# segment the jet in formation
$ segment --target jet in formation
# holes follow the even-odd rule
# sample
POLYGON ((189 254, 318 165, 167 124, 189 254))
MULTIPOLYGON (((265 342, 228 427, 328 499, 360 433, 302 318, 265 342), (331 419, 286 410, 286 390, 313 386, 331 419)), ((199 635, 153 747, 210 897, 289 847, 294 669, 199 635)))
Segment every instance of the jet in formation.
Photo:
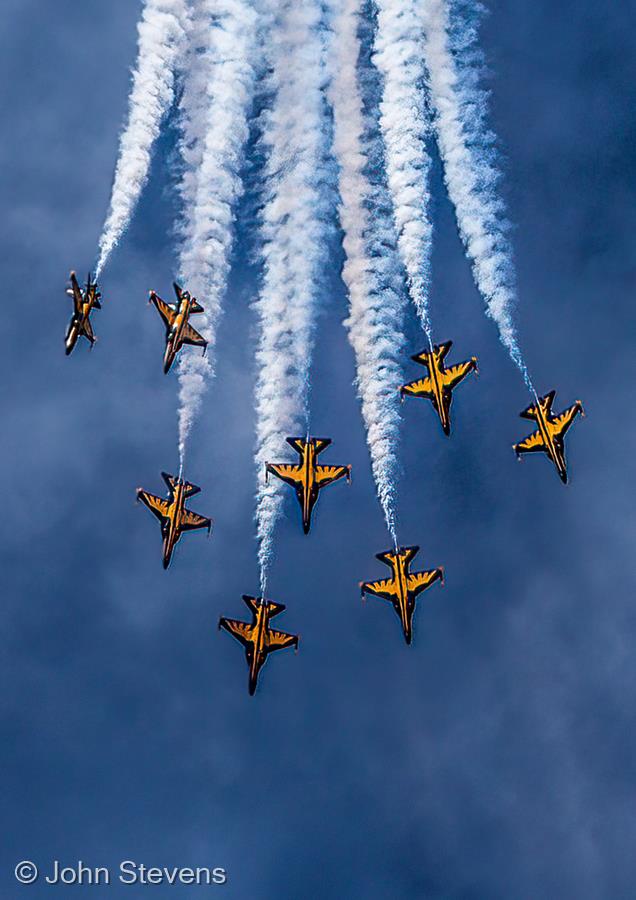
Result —
POLYGON ((86 337, 92 347, 96 340, 94 334, 90 320, 90 315, 93 309, 101 309, 100 299, 101 295, 96 281, 92 281, 89 273, 84 291, 81 290, 74 271, 71 271, 70 276, 71 287, 67 289, 67 294, 72 297, 74 308, 65 339, 65 351, 67 356, 71 354, 80 336, 86 337))
POLYGON ((166 499, 150 493, 140 488, 137 491, 137 499, 143 503, 153 514, 160 521, 163 540, 163 566, 166 570, 170 563, 173 551, 183 532, 203 528, 207 528, 209 535, 211 528, 211 519, 198 514, 185 508, 185 503, 188 498, 200 492, 201 488, 178 477, 162 472, 162 476, 168 486, 169 495, 166 499))
POLYGON ((157 295, 155 291, 150 291, 149 300, 157 309, 166 327, 166 347, 164 357, 164 373, 168 373, 177 354, 184 344, 202 346, 204 355, 208 344, 205 338, 190 325, 189 318, 192 314, 202 313, 204 309, 188 291, 184 290, 175 281, 173 285, 177 299, 176 305, 169 305, 157 295))
POLYGON ((583 407, 581 401, 577 401, 557 416, 552 416, 552 406, 556 392, 552 390, 520 413, 520 417, 531 420, 537 423, 537 429, 525 439, 513 445, 517 458, 521 458, 521 454, 540 451, 546 453, 555 466, 563 483, 567 483, 567 473, 564 444, 564 436, 578 414, 584 414, 583 407))
POLYGON ((400 619, 406 643, 410 644, 412 640, 412 626, 416 597, 438 580, 444 581, 443 569, 439 567, 431 570, 411 573, 409 570, 411 562, 419 550, 419 546, 403 547, 377 554, 377 558, 392 570, 391 578, 370 582, 360 582, 362 596, 371 594, 391 602, 400 619))
POLYGON ((269 627, 270 620, 287 608, 281 604, 247 595, 242 596, 252 615, 252 622, 248 623, 238 620, 221 617, 218 627, 227 631, 245 647, 249 673, 248 691, 250 695, 254 695, 260 671, 270 653, 290 647, 298 648, 298 637, 269 627))
POLYGON ((452 345, 452 341, 446 341, 411 357, 415 361, 425 366, 428 371, 428 376, 406 384, 401 387, 402 400, 405 395, 429 399, 438 414, 444 433, 448 436, 451 430, 450 419, 450 409, 453 397, 452 390, 473 370, 477 373, 477 359, 474 357, 467 361, 446 368, 444 362, 446 356, 452 345))
POLYGON ((332 441, 327 438, 312 438, 307 435, 307 438, 295 437, 287 437, 287 442, 300 456, 299 464, 279 463, 266 463, 266 478, 271 473, 295 489, 301 508, 304 534, 309 534, 312 513, 321 489, 345 476, 350 483, 351 477, 351 466, 320 465, 316 461, 318 456, 332 441))

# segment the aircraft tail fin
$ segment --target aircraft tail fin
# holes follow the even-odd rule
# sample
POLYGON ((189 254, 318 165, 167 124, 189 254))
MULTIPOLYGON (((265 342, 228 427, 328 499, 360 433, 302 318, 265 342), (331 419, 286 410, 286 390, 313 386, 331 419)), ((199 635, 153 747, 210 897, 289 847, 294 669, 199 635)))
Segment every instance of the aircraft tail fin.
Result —
POLYGON ((409 547, 401 547, 391 550, 381 552, 383 553, 376 554, 376 558, 387 565, 392 565, 392 561, 399 557, 403 557, 406 563, 410 562, 415 556, 419 550, 419 546, 411 546, 409 547))
POLYGON ((201 488, 198 486, 183 479, 166 472, 162 472, 162 477, 170 489, 174 490, 179 483, 183 484, 186 496, 189 497, 200 492, 201 488))
POLYGON ((536 420, 540 413, 540 407, 544 415, 548 415, 550 413, 556 392, 556 390, 553 390, 540 397, 537 397, 537 402, 532 403, 518 415, 523 418, 532 420, 536 420))
POLYGON ((302 455, 302 453, 306 444, 306 439, 302 437, 287 437, 286 442, 295 450, 302 455))

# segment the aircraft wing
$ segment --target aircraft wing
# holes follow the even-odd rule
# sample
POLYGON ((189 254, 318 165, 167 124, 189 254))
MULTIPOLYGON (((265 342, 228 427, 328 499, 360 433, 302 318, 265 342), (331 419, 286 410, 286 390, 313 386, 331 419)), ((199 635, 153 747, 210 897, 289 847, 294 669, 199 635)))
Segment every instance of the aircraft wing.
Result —
POLYGON ((70 276, 71 286, 71 291, 73 299, 75 313, 79 314, 81 311, 81 307, 83 302, 83 298, 81 290, 75 274, 73 271, 70 276))
POLYGON ((184 510, 181 519, 181 526, 183 530, 194 530, 202 528, 211 528, 211 520, 190 510, 184 510))
POLYGON ((373 582, 368 582, 362 583, 361 587, 362 593, 370 593, 381 597, 392 602, 398 595, 397 585, 395 579, 383 579, 373 582))
POLYGON ((580 405, 574 404, 558 416, 552 419, 551 425, 552 425, 555 431, 555 438, 562 438, 565 434, 580 411, 580 405))
POLYGON ((150 300, 155 306, 168 330, 171 327, 177 314, 173 307, 164 301, 153 291, 150 295, 150 300))
POLYGON ((182 333, 182 343, 190 345, 206 347, 208 342, 188 323, 186 323, 182 333))
POLYGON ((528 452, 534 452, 546 450, 546 445, 539 431, 537 431, 513 446, 517 454, 528 452))
POLYGON ((407 578, 407 589, 416 596, 420 593, 425 590, 437 580, 442 578, 442 570, 438 568, 432 570, 413 573, 409 574, 407 578))
POLYGON ((266 637, 267 645, 267 651, 271 652, 293 646, 297 647, 298 643, 298 637, 284 632, 273 629, 268 629, 266 637))
POLYGON ((290 464, 273 464, 267 463, 266 468, 267 472, 271 472, 283 481, 294 486, 303 482, 303 470, 301 466, 290 464))
POLYGON ((317 465, 314 471, 315 483, 321 488, 345 476, 349 476, 349 467, 345 466, 339 466, 317 465))
POLYGON ((426 377, 403 385, 401 389, 402 393, 410 394, 416 396, 423 396, 433 398, 434 396, 433 384, 430 377, 426 377))
POLYGON ((224 629, 239 641, 242 645, 247 647, 252 644, 253 627, 251 624, 236 620, 221 617, 219 621, 219 627, 224 629))
POLYGON ((462 381, 471 370, 475 368, 475 363, 471 360, 446 368, 443 374, 443 386, 452 390, 456 385, 462 381))
POLYGON ((137 499, 143 503, 158 519, 162 521, 168 518, 169 506, 169 502, 165 499, 149 493, 141 489, 137 490, 137 499))

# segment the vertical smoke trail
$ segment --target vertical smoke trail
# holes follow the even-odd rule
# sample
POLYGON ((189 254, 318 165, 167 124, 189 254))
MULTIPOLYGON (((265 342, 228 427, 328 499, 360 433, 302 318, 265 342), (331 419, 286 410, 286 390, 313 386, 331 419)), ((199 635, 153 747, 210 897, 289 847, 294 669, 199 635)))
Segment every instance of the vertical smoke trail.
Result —
POLYGON ((105 264, 129 223, 149 172, 152 147, 158 135, 163 117, 173 103, 177 61, 184 48, 186 20, 186 0, 146 0, 138 30, 138 54, 129 101, 128 122, 121 136, 109 210, 100 240, 96 277, 100 275, 105 264))
POLYGON ((317 300, 324 265, 330 197, 327 152, 328 121, 325 108, 320 5, 311 0, 288 0, 282 3, 269 39, 272 104, 263 114, 263 149, 267 155, 264 205, 261 215, 263 282, 255 307, 261 331, 257 355, 258 375, 256 389, 256 445, 257 489, 256 518, 261 587, 263 595, 273 548, 274 527, 281 511, 282 497, 277 485, 264 479, 265 463, 279 458, 287 435, 305 433, 308 425, 308 382, 317 300))
POLYGON ((201 404, 207 381, 212 374, 215 337, 230 266, 235 206, 243 190, 241 172, 249 128, 248 119, 253 99, 257 61, 257 23, 258 5, 248 0, 196 0, 189 38, 189 68, 180 105, 182 134, 181 149, 184 167, 180 188, 183 206, 179 276, 185 288, 198 298, 205 310, 192 323, 209 341, 207 357, 193 348, 184 348, 179 363, 179 455, 182 468, 188 435, 201 404))
POLYGON ((350 313, 346 324, 355 355, 358 387, 376 487, 389 531, 397 545, 395 514, 395 481, 397 470, 396 450, 399 434, 399 386, 401 382, 400 356, 403 345, 404 300, 399 288, 394 256, 393 236, 383 204, 382 187, 372 181, 367 172, 370 157, 380 141, 366 117, 358 80, 360 0, 330 0, 331 20, 333 35, 329 59, 330 77, 329 94, 334 116, 334 150, 339 167, 340 218, 345 256, 342 276, 349 293, 350 313))
POLYGON ((430 167, 430 158, 426 149, 426 140, 430 132, 430 124, 423 91, 424 71, 421 22, 417 10, 417 0, 403 0, 398 4, 390 0, 377 0, 378 18, 373 60, 383 77, 383 94, 380 106, 380 126, 384 141, 388 185, 392 196, 399 251, 406 272, 409 292, 431 347, 433 342, 431 324, 428 310, 432 227, 427 213, 429 202, 428 182, 430 167))
POLYGON ((463 3, 451 22, 448 0, 421 0, 420 10, 424 33, 424 52, 431 102, 435 112, 435 125, 448 193, 455 208, 459 231, 472 265, 475 282, 484 300, 487 313, 497 324, 501 340, 521 372, 530 391, 535 392, 519 346, 512 313, 516 300, 516 288, 511 248, 507 236, 509 225, 505 217, 504 205, 497 193, 497 184, 500 176, 496 165, 493 135, 484 126, 485 93, 479 86, 481 56, 475 49, 476 32, 469 9, 463 3))

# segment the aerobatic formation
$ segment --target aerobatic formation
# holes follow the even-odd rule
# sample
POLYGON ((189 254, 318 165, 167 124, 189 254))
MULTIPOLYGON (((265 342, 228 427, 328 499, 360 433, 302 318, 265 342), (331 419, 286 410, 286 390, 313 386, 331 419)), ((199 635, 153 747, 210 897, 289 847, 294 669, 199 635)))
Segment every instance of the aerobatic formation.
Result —
POLYGON ((81 288, 73 271, 69 280, 74 309, 64 343, 69 356, 82 335, 94 345, 91 311, 101 309, 98 280, 129 223, 149 174, 153 147, 166 119, 173 116, 180 133, 180 252, 174 305, 148 293, 166 328, 162 370, 168 374, 176 361, 179 385, 178 475, 163 473, 169 496, 158 496, 140 488, 136 497, 160 521, 165 569, 183 532, 211 528, 212 520, 185 507, 200 489, 183 477, 187 447, 215 361, 216 332, 230 269, 237 201, 242 196, 246 155, 256 146, 264 185, 258 227, 262 279, 255 307, 259 329, 256 363, 256 536, 260 581, 258 596, 243 595, 253 621, 221 617, 218 624, 244 646, 249 671, 248 692, 254 695, 261 669, 271 652, 298 645, 298 636, 274 629, 269 622, 286 607, 265 598, 277 522, 283 511, 284 483, 296 491, 304 534, 309 534, 314 509, 323 487, 351 477, 351 466, 317 462, 332 440, 309 435, 309 388, 316 316, 324 281, 329 232, 338 219, 344 250, 342 277, 350 306, 345 324, 355 358, 356 379, 375 486, 393 548, 376 555, 391 570, 388 578, 360 583, 362 594, 389 600, 399 618, 406 643, 411 645, 417 596, 445 577, 442 568, 410 572, 418 547, 399 545, 396 480, 401 401, 411 397, 429 399, 446 437, 451 433, 451 407, 455 388, 477 369, 477 358, 446 365, 452 342, 434 343, 430 298, 430 264, 433 230, 429 215, 430 148, 435 140, 458 229, 486 314, 495 322, 502 343, 523 377, 532 402, 520 415, 536 424, 536 431, 512 446, 517 455, 544 451, 566 483, 565 434, 583 407, 579 400, 558 415, 551 413, 555 390, 538 397, 523 357, 512 313, 516 299, 515 274, 491 133, 485 121, 486 96, 480 85, 481 56, 477 43, 479 8, 457 0, 285 0, 276 6, 269 0, 145 0, 139 30, 138 54, 95 276, 81 288), (413 303, 428 345, 411 359, 427 370, 421 379, 404 381, 404 318, 408 301, 413 303), (286 441, 298 459, 278 459, 286 441))

